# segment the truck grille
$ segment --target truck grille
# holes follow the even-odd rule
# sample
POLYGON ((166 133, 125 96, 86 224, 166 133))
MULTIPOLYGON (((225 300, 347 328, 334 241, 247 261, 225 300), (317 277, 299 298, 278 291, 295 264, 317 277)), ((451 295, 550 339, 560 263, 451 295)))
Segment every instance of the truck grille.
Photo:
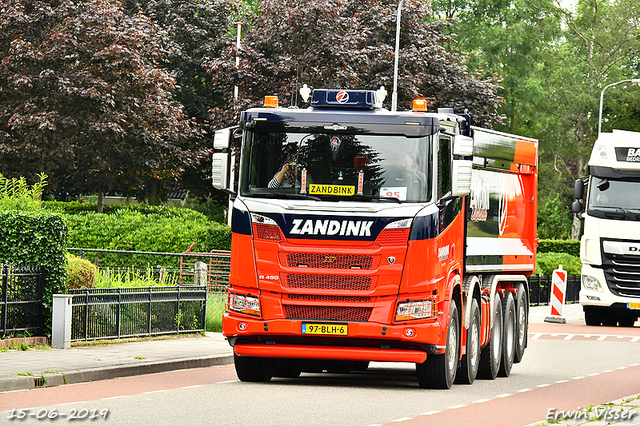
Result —
POLYGON ((640 256, 635 256, 620 254, 606 253, 603 248, 603 268, 608 287, 612 293, 619 296, 640 298, 640 256))
POLYGON ((353 290, 370 290, 374 288, 377 281, 377 277, 362 276, 354 275, 332 275, 310 274, 283 274, 282 284, 284 287, 295 288, 322 289, 353 290))
POLYGON ((288 253, 280 252, 279 254, 281 265, 288 267, 302 267, 332 269, 363 269, 368 270, 377 268, 380 262, 380 256, 360 255, 353 255, 322 253, 288 253))
POLYGON ((291 319, 320 320, 356 321, 368 321, 372 311, 372 307, 335 307, 313 306, 306 306, 284 305, 285 313, 286 318, 291 319))

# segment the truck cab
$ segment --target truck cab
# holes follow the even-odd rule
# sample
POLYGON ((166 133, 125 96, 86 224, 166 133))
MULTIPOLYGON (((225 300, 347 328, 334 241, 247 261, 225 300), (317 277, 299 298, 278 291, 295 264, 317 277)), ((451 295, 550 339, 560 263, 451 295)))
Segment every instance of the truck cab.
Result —
POLYGON ((584 221, 584 233, 581 239, 580 257, 582 263, 580 301, 584 311, 586 325, 633 326, 640 313, 640 133, 613 129, 613 133, 601 133, 594 146, 589 162, 589 177, 585 180, 576 180, 574 196, 577 200, 572 207, 573 212, 581 214, 584 221))

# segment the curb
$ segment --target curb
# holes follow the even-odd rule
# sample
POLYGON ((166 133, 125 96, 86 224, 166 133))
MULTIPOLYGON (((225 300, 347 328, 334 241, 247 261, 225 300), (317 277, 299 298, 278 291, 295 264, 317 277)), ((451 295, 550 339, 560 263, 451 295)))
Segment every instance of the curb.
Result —
POLYGON ((54 387, 66 384, 74 384, 147 374, 151 374, 184 369, 203 368, 211 366, 233 364, 233 355, 219 356, 181 359, 165 361, 161 361, 145 364, 105 367, 58 373, 45 373, 41 376, 10 376, 4 379, 0 379, 0 392, 14 391, 54 387))
POLYGON ((25 344, 30 347, 38 345, 49 345, 49 340, 47 337, 35 336, 30 337, 26 337, 12 338, 0 339, 0 348, 5 347, 10 347, 16 344, 25 344))

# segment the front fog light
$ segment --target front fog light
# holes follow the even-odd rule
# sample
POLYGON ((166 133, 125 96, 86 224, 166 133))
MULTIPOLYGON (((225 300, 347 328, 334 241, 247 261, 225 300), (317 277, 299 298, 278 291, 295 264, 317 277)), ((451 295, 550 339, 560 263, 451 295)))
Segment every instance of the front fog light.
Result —
POLYGON ((582 284, 585 289, 594 290, 594 291, 603 292, 603 290, 600 284, 598 279, 594 277, 586 275, 582 275, 582 284))

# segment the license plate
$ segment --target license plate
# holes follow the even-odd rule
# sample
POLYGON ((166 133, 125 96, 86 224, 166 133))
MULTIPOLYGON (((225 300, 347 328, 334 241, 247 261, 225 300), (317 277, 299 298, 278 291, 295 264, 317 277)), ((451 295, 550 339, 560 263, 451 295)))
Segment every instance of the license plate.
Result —
POLYGON ((640 310, 640 303, 628 303, 627 306, 628 309, 639 310, 640 310))
POLYGON ((348 335, 348 324, 322 324, 302 323, 302 334, 323 335, 335 335, 344 336, 348 335))

